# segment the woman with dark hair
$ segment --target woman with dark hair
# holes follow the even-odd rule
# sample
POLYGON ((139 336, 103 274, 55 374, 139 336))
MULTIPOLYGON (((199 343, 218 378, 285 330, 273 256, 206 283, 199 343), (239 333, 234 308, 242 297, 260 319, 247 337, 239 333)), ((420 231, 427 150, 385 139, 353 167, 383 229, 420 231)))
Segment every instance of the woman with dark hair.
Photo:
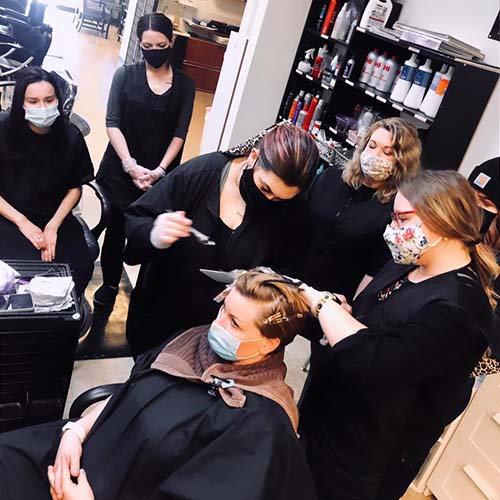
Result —
POLYGON ((93 269, 93 262, 84 238, 82 227, 70 212, 81 197, 81 185, 93 179, 93 168, 86 144, 79 130, 64 118, 59 90, 51 75, 40 67, 32 67, 25 70, 18 80, 15 88, 10 113, 0 114, 0 259, 21 259, 66 262, 71 266, 77 294, 82 294, 90 279, 93 269))
POLYGON ((137 25, 137 35, 145 61, 118 68, 114 76, 109 95, 106 124, 109 142, 97 174, 97 180, 106 193, 111 204, 111 221, 106 231, 101 256, 103 284, 95 293, 94 305, 102 311, 108 313, 112 311, 122 273, 123 261, 122 255, 125 242, 124 223, 124 210, 159 179, 179 165, 186 136, 191 118, 195 93, 193 82, 170 63, 173 40, 172 22, 160 12, 141 16, 137 25))
POLYGON ((213 299, 223 288, 223 284, 214 281, 200 272, 200 268, 218 270, 248 269, 259 265, 278 266, 281 271, 291 272, 301 259, 305 245, 303 237, 304 207, 299 199, 291 200, 307 185, 317 168, 319 155, 315 142, 308 134, 292 125, 286 124, 276 126, 251 140, 224 153, 216 152, 194 158, 180 167, 145 194, 127 210, 126 230, 128 243, 125 259, 130 264, 142 264, 136 287, 132 293, 127 324, 127 338, 135 355, 160 343, 179 330, 207 322, 215 313, 217 306, 213 299), (215 245, 201 245, 191 234, 192 226, 208 235, 215 245))

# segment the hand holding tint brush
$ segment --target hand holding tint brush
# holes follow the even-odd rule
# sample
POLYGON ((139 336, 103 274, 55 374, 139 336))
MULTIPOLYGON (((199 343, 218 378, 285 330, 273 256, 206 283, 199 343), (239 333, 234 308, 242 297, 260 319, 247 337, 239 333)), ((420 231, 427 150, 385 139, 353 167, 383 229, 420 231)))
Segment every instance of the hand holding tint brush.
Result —
MULTIPOLYGON (((190 227, 190 231, 191 235, 197 239, 201 244, 209 246, 213 246, 217 244, 213 241, 206 235, 195 228, 194 227, 190 227)), ((174 211, 166 208, 165 213, 177 213, 174 211)))

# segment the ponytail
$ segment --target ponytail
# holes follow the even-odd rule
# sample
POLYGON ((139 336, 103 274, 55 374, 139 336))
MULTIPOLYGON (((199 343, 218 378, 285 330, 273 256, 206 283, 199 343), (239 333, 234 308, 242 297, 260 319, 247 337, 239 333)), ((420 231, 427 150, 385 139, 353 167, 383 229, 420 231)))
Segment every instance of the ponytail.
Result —
POLYGON ((472 260, 478 274, 482 286, 489 300, 492 309, 495 310, 497 304, 497 300, 500 296, 494 291, 493 283, 500 273, 500 268, 496 261, 495 255, 490 247, 483 243, 479 243, 472 246, 470 252, 472 260))

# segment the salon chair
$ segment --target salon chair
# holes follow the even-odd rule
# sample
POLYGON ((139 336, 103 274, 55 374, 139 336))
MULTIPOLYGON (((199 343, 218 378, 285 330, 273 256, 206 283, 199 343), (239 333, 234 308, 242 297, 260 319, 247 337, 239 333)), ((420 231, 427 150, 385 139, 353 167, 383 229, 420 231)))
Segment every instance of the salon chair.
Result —
POLYGON ((110 384, 98 386, 90 389, 82 393, 75 399, 70 408, 69 415, 69 419, 75 419, 81 417, 84 411, 92 405, 106 399, 111 396, 121 388, 125 384, 121 383, 117 383, 113 384, 110 384))

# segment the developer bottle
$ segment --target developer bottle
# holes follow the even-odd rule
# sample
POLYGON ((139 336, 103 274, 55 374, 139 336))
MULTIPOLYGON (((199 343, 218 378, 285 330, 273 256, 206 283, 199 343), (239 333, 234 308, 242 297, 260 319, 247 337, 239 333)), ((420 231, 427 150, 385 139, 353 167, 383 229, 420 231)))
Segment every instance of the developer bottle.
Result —
POLYGON ((332 38, 337 40, 344 41, 350 26, 350 11, 348 11, 350 5, 347 1, 343 6, 335 22, 331 37, 332 38))
POLYGON ((396 84, 392 92, 390 97, 392 101, 399 102, 403 102, 405 99, 410 89, 416 73, 418 67, 417 54, 412 54, 411 58, 405 62, 400 75, 396 84))
POLYGON ((376 89, 382 92, 389 92, 392 86, 392 84, 398 71, 399 67, 396 56, 393 56, 392 59, 388 59, 385 64, 381 73, 378 81, 376 85, 376 89))
POLYGON ((393 6, 391 0, 370 0, 367 5, 361 19, 360 26, 366 28, 370 26, 381 28, 385 25, 390 15, 393 6))
POLYGON ((425 114, 431 118, 435 118, 438 112, 454 72, 454 68, 450 67, 447 73, 440 80, 435 92, 431 96, 429 101, 427 104, 425 114))
POLYGON ((435 94, 436 90, 441 79, 446 73, 448 69, 448 64, 443 64, 440 70, 436 72, 433 78, 429 89, 419 109, 426 114, 426 110, 429 104, 432 100, 432 95, 435 94))
POLYGON ((370 77, 373 72, 376 60, 378 56, 378 49, 376 48, 367 54, 364 65, 359 78, 359 82, 366 84, 370 78, 370 77))
POLYGON ((368 81, 367 85, 374 87, 376 86, 383 71, 385 65, 387 61, 387 56, 389 55, 385 51, 382 55, 378 56, 375 63, 373 71, 368 81))
POLYGON ((414 109, 418 109, 422 103, 425 93, 431 82, 433 73, 431 66, 432 61, 428 57, 424 65, 420 66, 417 71, 412 85, 404 101, 404 105, 414 109))

